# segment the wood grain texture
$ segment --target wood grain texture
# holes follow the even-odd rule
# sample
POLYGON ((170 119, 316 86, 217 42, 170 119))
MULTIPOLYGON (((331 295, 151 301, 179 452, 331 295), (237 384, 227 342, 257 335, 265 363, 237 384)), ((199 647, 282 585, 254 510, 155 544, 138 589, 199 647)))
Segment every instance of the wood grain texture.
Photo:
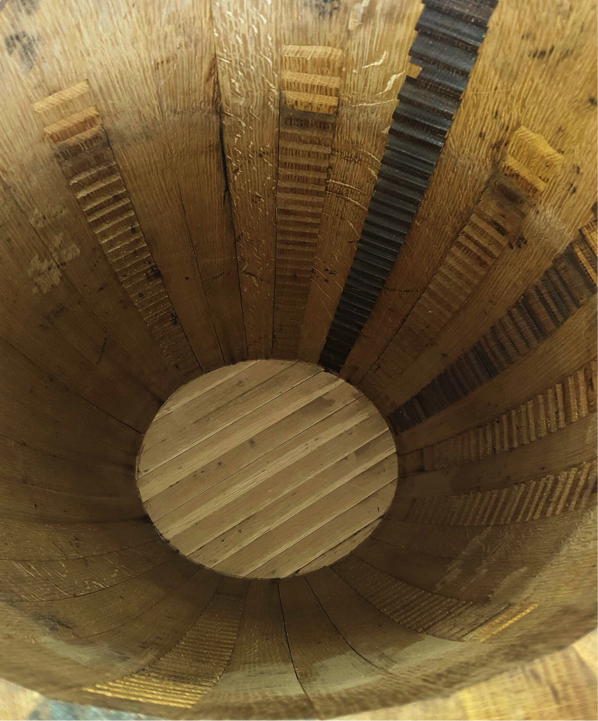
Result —
POLYGON ((386 389, 437 335, 439 331, 459 309, 489 271, 506 246, 521 242, 520 231, 525 217, 532 209, 562 160, 561 156, 540 137, 521 126, 514 134, 505 154, 467 223, 440 265, 435 275, 405 321, 366 376, 362 372, 351 376, 352 383, 359 384, 374 401, 384 396, 386 389))
POLYGON ((279 12, 278 3, 261 1, 213 0, 212 7, 222 118, 222 140, 226 158, 227 180, 230 193, 239 267, 239 275, 248 357, 257 359, 270 357, 272 349, 276 228, 276 171, 278 151, 279 62, 280 46, 278 25, 271 21, 279 12))
MULTIPOLYGON (((318 360, 350 269, 377 177, 399 89, 404 79, 408 63, 408 51, 415 34, 415 25, 422 8, 419 2, 402 4, 379 0, 376 4, 359 2, 340 4, 338 10, 331 13, 342 18, 340 47, 344 50, 345 69, 340 90, 341 101, 337 114, 335 140, 332 148, 329 176, 325 197, 312 282, 307 302, 299 349, 299 358, 313 362, 318 360)), ((321 23, 316 22, 310 30, 311 37, 320 32, 321 23)))
POLYGON ((168 718, 326 718, 370 713, 382 718, 399 704, 424 703, 442 718, 438 699, 452 695, 449 716, 480 718, 544 715, 583 717, 597 664, 589 646, 573 653, 570 645, 596 626, 596 372, 595 77, 595 9, 588 0, 499 0, 481 45, 491 0, 287 0, 169 0, 161 4, 125 0, 0 0, 0 287, 0 675, 62 701, 168 718), (340 377, 305 363, 318 361, 341 295, 369 313, 355 291, 353 265, 359 277, 387 281, 369 319, 358 317, 340 377), (417 396, 443 373, 451 378, 424 393, 415 423, 392 438, 372 398, 387 412, 417 396), (131 229, 143 242, 129 253, 102 248, 105 232, 131 229), (187 374, 176 370, 173 337, 186 338, 187 374), (172 529, 178 552, 161 536, 149 515, 172 529), (525 661, 533 664, 521 684, 512 673, 525 661), (540 658, 561 651, 566 660, 540 658), (393 255, 408 230, 398 261, 393 255))
POLYGON ((368 686, 381 681, 386 694, 394 682, 397 686, 399 681, 388 677, 353 650, 340 635, 320 605, 306 579, 298 578, 280 581, 280 592, 286 631, 295 669, 300 682, 321 717, 333 717, 341 706, 356 711, 368 706, 368 686))
POLYGON ((406 520, 421 522, 433 522, 442 525, 468 525, 477 526, 510 524, 529 521, 583 508, 592 504, 596 479, 596 461, 589 461, 554 474, 550 474, 527 483, 517 484, 498 490, 473 492, 468 494, 431 499, 417 499, 410 509, 406 520))
POLYGON ((89 694, 131 702, 151 704, 156 713, 168 713, 174 708, 191 709, 206 691, 218 681, 230 659, 236 639, 245 600, 243 593, 228 593, 225 587, 223 592, 217 591, 205 606, 199 619, 178 643, 167 653, 154 663, 129 676, 102 684, 97 684, 84 690, 89 694))
POLYGON ((356 377, 370 368, 395 334, 425 290, 476 205, 512 131, 522 125, 545 138, 550 146, 564 155, 559 174, 548 184, 537 212, 528 216, 521 233, 528 243, 504 253, 454 322, 448 326, 418 364, 420 370, 428 367, 432 358, 448 365, 458 356, 457 345, 464 351, 467 337, 473 340, 505 312, 523 290, 540 277, 553 258, 589 219, 587 211, 595 201, 596 167, 593 138, 596 114, 595 97, 595 8, 589 3, 562 14, 557 2, 539 2, 523 14, 517 3, 505 0, 497 5, 460 109, 418 215, 418 223, 412 229, 375 308, 343 371, 347 377, 356 377))
POLYGON ((333 47, 283 45, 281 52, 281 88, 278 165, 276 259, 273 356, 296 359, 305 309, 315 260, 336 125, 343 59, 343 52, 333 47))
POLYGON ((346 553, 361 539, 360 531, 381 517, 392 500, 397 481, 397 461, 390 431, 371 403, 341 380, 310 364, 271 360, 243 363, 234 372, 222 369, 212 381, 209 373, 185 386, 148 429, 138 461, 138 483, 144 505, 163 538, 196 562, 229 575, 264 578, 290 576, 309 564, 311 570, 319 557, 342 543, 346 553))
MULTIPOLYGON (((78 209, 76 200, 63 180, 58 165, 51 161, 51 149, 40 132, 39 116, 32 110, 32 104, 40 98, 38 66, 24 76, 16 63, 4 64, 3 85, 5 91, 3 123, 5 129, 0 146, 2 161, 2 184, 7 194, 2 204, 13 208, 12 215, 19 210, 35 232, 43 251, 36 251, 42 268, 51 269, 54 279, 66 277, 105 328, 106 344, 103 355, 110 356, 114 340, 127 352, 135 374, 161 398, 167 396, 178 383, 177 376, 164 359, 150 333, 112 271, 88 224, 78 209), (15 131, 19 142, 7 142, 15 131), (19 168, 31 168, 30 172, 20 174, 19 168)), ((19 12, 11 19, 11 9, 6 8, 3 17, 7 30, 21 28, 19 12)), ((71 305, 82 302, 74 293, 71 305)), ((27 241, 20 234, 15 237, 20 244, 27 241)), ((49 92, 59 89, 51 86, 49 92)))
POLYGON ((445 440, 408 453, 400 457, 400 466, 403 475, 442 468, 481 459, 487 456, 504 453, 537 440, 585 417, 596 410, 596 392, 598 385, 596 360, 595 358, 536 396, 507 411, 483 424, 445 440))
POLYGON ((439 492, 448 492, 458 490, 470 490, 470 484, 475 482, 478 489, 499 487, 530 478, 533 474, 544 475, 536 469, 561 472, 569 467, 591 460, 594 450, 589 442, 596 428, 596 414, 591 414, 585 418, 560 430, 552 436, 548 436, 528 445, 522 445, 506 454, 496 463, 493 457, 488 457, 462 465, 457 465, 425 473, 411 474, 406 477, 401 490, 407 495, 431 495, 439 492), (493 468, 490 474, 478 475, 482 470, 493 468))
POLYGON ((148 61, 153 64, 162 118, 162 125, 168 144, 189 232, 224 364, 247 359, 247 347, 240 291, 236 244, 232 220, 230 193, 222 133, 222 110, 210 0, 181 4, 174 0, 158 7, 148 6, 149 16, 145 22, 162 28, 158 43, 148 43, 148 61))
MULTIPOLYGON (((404 719, 410 721, 414 719, 429 720, 441 718, 454 720, 487 718, 498 719, 586 719, 596 715, 596 632, 593 631, 565 649, 517 666, 493 678, 445 696, 440 694, 432 699, 348 715, 343 718, 367 721, 404 719)), ((41 709, 51 706, 52 702, 44 699, 37 693, 3 681, 0 719, 25 719, 34 707, 39 714, 41 709)), ((110 697, 104 697, 100 703, 111 708, 110 697)), ((176 712, 176 707, 169 707, 169 716, 176 712)))
POLYGON ((542 393, 584 364, 591 361, 595 354, 595 341, 594 328, 596 321, 596 307, 594 303, 587 303, 564 324, 533 350, 500 374, 454 404, 448 409, 432 416, 429 420, 417 425, 401 434, 397 441, 400 454, 401 453, 449 438, 454 434, 477 425, 482 425, 511 409, 515 405, 528 401, 531 396, 542 393), (447 423, 449 415, 452 419, 447 423))
MULTIPOLYGON (((556 258, 537 283, 526 290, 504 316, 488 329, 472 347, 417 393, 390 412, 388 416, 395 429, 405 430, 451 405, 498 375, 539 345, 588 302, 593 304, 597 286, 592 273, 578 258, 583 257, 589 268, 596 265, 596 251, 581 232, 578 237, 556 258)), ((409 380, 407 371, 407 378, 399 373, 380 403, 385 413, 408 394, 409 380)), ((590 235, 596 233, 596 225, 594 221, 586 227, 590 235)))
POLYGON ((409 51, 411 61, 407 75, 399 94, 377 180, 356 252, 319 360, 325 367, 340 371, 372 310, 395 262, 415 217, 437 163, 481 44, 496 3, 492 0, 483 3, 465 2, 449 7, 444 3, 424 0, 424 6, 416 25, 417 34, 409 51))
MULTIPOLYGON (((71 391, 115 418, 133 427, 144 430, 160 399, 139 379, 124 350, 115 342, 101 321, 91 313, 67 279, 63 279, 57 264, 32 227, 4 189, 0 187, 0 220, 4 242, 0 245, 2 281, 10 311, 0 314, 0 332, 6 349, 4 355, 7 364, 21 354, 27 367, 33 365, 67 385, 71 391), (25 318, 36 318, 35 324, 23 322, 14 311, 14 307, 20 307, 25 318)), ((13 360, 13 370, 18 369, 18 362, 13 360)))
MULTIPOLYGON (((132 17, 123 6, 102 7, 77 3, 77 7, 67 8, 73 21, 68 35, 50 31, 56 21, 51 9, 42 5, 33 13, 10 12, 9 21, 13 28, 29 37, 41 37, 36 43, 36 56, 41 62, 33 65, 30 71, 36 81, 30 102, 40 101, 54 92, 77 84, 86 79, 92 89, 118 165, 146 240, 163 278, 177 315, 201 366, 208 370, 222 364, 222 355, 210 313, 179 190, 176 170, 157 89, 157 79, 152 65, 143 62, 139 49, 148 50, 148 38, 144 30, 145 12, 138 6, 132 17), (101 27, 105 39, 104 52, 98 52, 95 46, 95 31, 88 30, 101 27), (128 50, 119 56, 122 62, 113 63, 113 50, 117 45, 128 50), (163 212, 154 214, 155 207, 160 207, 163 212)), ((12 57, 9 66, 18 74, 19 68, 12 57)))
POLYGON ((87 82, 85 81, 36 103, 34 107, 46 123, 49 115, 59 119, 44 127, 44 133, 91 228, 118 277, 167 359, 183 377, 200 370, 198 364, 179 322, 163 282, 161 274, 148 247, 103 126, 87 82), (75 101, 83 110, 72 112, 75 101))
POLYGON ((296 718, 313 718, 314 708, 297 677, 287 640, 277 581, 253 581, 249 588, 237 642, 230 663, 219 684, 194 707, 192 718, 227 719, 232 711, 239 718, 272 718, 278 716, 292 716, 296 718), (259 645, 259 650, 256 658, 256 649, 259 645))

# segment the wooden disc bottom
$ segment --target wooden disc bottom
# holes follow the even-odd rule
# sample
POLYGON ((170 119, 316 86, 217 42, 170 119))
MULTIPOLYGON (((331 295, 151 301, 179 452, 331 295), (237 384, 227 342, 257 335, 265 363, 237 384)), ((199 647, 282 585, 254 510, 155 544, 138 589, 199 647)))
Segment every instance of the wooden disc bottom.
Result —
POLYGON ((261 359, 224 367, 199 378, 178 389, 162 407, 146 433, 138 460, 137 481, 145 508, 160 533, 183 554, 198 563, 228 575, 259 578, 284 577, 321 568, 346 555, 371 533, 393 499, 397 481, 397 457, 392 435, 378 410, 362 393, 342 379, 308 363, 261 359))

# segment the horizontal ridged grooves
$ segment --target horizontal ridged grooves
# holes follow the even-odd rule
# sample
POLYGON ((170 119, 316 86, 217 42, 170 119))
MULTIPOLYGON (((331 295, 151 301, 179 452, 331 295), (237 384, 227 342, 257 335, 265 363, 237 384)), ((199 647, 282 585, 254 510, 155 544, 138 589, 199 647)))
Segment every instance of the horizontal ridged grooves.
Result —
POLYGON ((443 469, 476 461, 498 454, 507 452, 545 437, 579 420, 596 411, 596 390, 598 385, 597 362, 595 358, 539 395, 487 423, 442 441, 408 453, 399 458, 401 476, 443 469))
POLYGON ((372 310, 392 268, 426 191, 431 176, 435 168, 484 36, 496 0, 457 1, 425 0, 425 5, 416 27, 417 35, 410 51, 412 64, 421 68, 416 77, 407 77, 400 92, 379 174, 351 268, 319 362, 329 369, 339 371, 344 363, 372 310))
POLYGON ((596 461, 589 461, 555 475, 549 474, 544 477, 504 488, 446 496, 428 496, 415 499, 404 520, 431 525, 454 526, 488 526, 527 522, 557 515, 565 512, 584 509, 589 506, 596 487, 596 461))
POLYGON ((514 604, 497 616, 468 634, 463 640, 483 642, 505 630, 540 606, 538 603, 528 603, 526 604, 514 604))
POLYGON ((43 128, 72 191, 103 251, 122 285, 152 334, 167 360, 184 376, 201 369, 183 330, 162 279, 143 234, 96 107, 91 106, 73 113, 70 104, 75 96, 80 100, 90 91, 86 83, 82 83, 69 89, 36 104, 36 111, 45 114, 50 107, 55 118, 60 115, 61 104, 65 103, 64 116, 43 128))
POLYGON ((102 696, 177 708, 192 708, 204 693, 219 680, 230 658, 236 641, 239 624, 245 601, 244 597, 217 593, 198 621, 176 646, 148 667, 126 677, 87 688, 84 691, 102 696))
POLYGON ((273 353, 275 357, 290 359, 296 358, 312 275, 323 208, 338 107, 343 53, 336 49, 327 47, 283 46, 282 57, 278 171, 276 257, 273 353))
POLYGON ((352 554, 333 566, 334 571, 357 592, 384 614, 399 624, 416 631, 455 641, 461 640, 506 610, 509 606, 503 603, 477 602, 467 601, 430 592, 410 585, 372 566, 352 554))
POLYGON ((479 341, 418 393, 390 414, 388 418, 395 433, 406 430, 448 407, 496 376, 534 348, 566 321, 568 317, 596 293, 596 222, 585 227, 578 237, 544 274, 538 283, 523 293, 517 303, 481 337, 479 341))
POLYGON ((455 315, 486 276, 506 247, 514 247, 524 220, 537 201, 554 172, 562 160, 562 156, 548 145, 544 138, 521 126, 511 138, 508 149, 467 222, 437 270, 431 281, 407 317, 365 378, 361 387, 376 404, 387 388, 396 382, 403 370, 416 359, 455 315))

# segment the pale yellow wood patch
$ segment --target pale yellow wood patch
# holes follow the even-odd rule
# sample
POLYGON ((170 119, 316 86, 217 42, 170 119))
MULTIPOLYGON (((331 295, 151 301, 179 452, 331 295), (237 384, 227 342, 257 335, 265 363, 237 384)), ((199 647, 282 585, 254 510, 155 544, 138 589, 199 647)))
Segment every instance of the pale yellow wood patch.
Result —
POLYGON ((392 501, 397 481, 398 467, 394 443, 388 426, 373 404, 357 389, 314 364, 264 359, 223 368, 184 385, 167 401, 147 430, 137 464, 137 481, 144 506, 160 533, 178 550, 200 564, 230 575, 249 577, 283 577, 315 569, 350 552, 369 535, 392 501))

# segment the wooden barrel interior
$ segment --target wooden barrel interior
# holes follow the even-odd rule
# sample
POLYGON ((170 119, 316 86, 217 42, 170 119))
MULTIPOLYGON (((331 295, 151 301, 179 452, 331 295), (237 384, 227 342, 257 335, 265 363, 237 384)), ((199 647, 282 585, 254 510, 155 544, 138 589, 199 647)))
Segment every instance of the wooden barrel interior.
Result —
POLYGON ((169 718, 330 718, 445 696, 539 656, 567 647, 596 626, 596 8, 590 0, 256 0, 61 0, 0 0, 0 225, 0 381, 3 411, 0 415, 0 675, 53 698, 169 718), (265 360, 317 366, 374 404, 392 432, 398 458, 398 484, 380 523, 374 513, 352 547, 328 543, 325 566, 271 566, 268 578, 244 578, 233 563, 224 574, 178 552, 151 522, 135 481, 143 437, 166 400, 195 379, 265 360))

